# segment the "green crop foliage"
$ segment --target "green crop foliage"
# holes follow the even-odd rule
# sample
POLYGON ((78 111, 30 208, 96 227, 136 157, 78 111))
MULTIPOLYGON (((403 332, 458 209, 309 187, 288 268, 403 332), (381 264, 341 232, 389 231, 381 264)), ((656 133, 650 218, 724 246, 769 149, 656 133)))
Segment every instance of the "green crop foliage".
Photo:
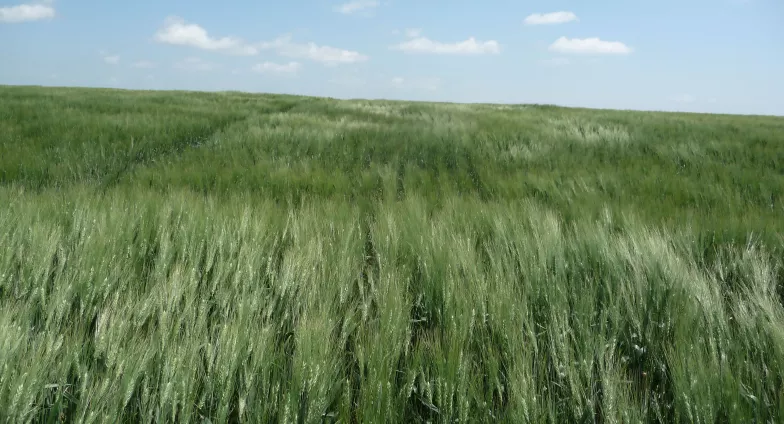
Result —
POLYGON ((531 105, 497 106, 350 100, 230 93, 157 92, 0 86, 0 422, 557 422, 782 422, 784 411, 784 118, 604 111, 531 105))

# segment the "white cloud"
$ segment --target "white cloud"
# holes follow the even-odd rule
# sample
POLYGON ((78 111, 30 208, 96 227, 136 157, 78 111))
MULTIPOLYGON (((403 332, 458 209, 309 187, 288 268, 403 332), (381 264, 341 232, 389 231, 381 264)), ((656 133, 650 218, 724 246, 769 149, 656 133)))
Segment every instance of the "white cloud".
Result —
POLYGON ((567 11, 560 11, 545 14, 537 13, 530 15, 524 19, 524 25, 542 25, 561 24, 580 20, 575 13, 567 11))
POLYGON ((497 41, 493 40, 487 41, 478 41, 473 37, 468 38, 467 40, 453 43, 445 43, 431 40, 426 37, 420 36, 390 47, 392 50, 399 50, 408 53, 437 54, 471 55, 488 54, 496 54, 500 53, 500 47, 497 41))
POLYGON ((157 66, 155 63, 143 60, 134 63, 131 65, 135 68, 142 69, 152 69, 156 67, 157 66))
POLYGON ((164 27, 156 33, 155 39, 159 42, 175 45, 195 47, 200 49, 221 52, 229 54, 250 56, 258 54, 258 49, 246 43, 241 39, 233 37, 212 38, 205 29, 198 25, 186 23, 184 20, 178 17, 170 17, 165 20, 164 27))
POLYGON ((109 64, 110 65, 118 65, 120 61, 120 56, 118 55, 105 55, 103 59, 105 63, 109 64))
POLYGON ((293 61, 285 64, 280 64, 272 62, 266 62, 258 64, 252 67, 253 71, 262 73, 285 74, 294 74, 298 72, 301 68, 301 64, 293 61))
POLYGON ((621 42, 604 41, 598 38, 574 39, 569 39, 565 37, 561 37, 548 48, 552 51, 563 53, 588 54, 629 54, 633 52, 633 49, 621 42))
POLYGON ((302 44, 296 43, 291 41, 290 37, 284 36, 270 42, 259 43, 259 49, 270 49, 274 50, 279 54, 286 57, 307 59, 327 65, 332 66, 340 64, 348 64, 362 62, 368 60, 368 56, 359 53, 355 51, 346 50, 328 46, 320 46, 312 42, 302 44))
POLYGON ((197 71, 204 72, 211 71, 217 68, 217 65, 203 60, 197 57, 190 57, 185 59, 174 64, 175 68, 188 71, 197 71))
POLYGON ((211 51, 216 51, 230 54, 252 56, 258 54, 260 50, 275 50, 279 55, 294 58, 303 58, 330 65, 353 63, 366 61, 368 57, 355 51, 346 50, 327 46, 320 46, 312 42, 302 44, 293 42, 287 35, 270 42, 248 43, 239 38, 231 37, 215 38, 210 36, 205 29, 195 24, 189 24, 177 17, 171 17, 166 20, 164 27, 157 33, 155 38, 158 42, 176 45, 188 46, 211 51))
POLYGON ((54 8, 45 4, 20 4, 20 5, 0 7, 0 22, 9 23, 17 23, 50 19, 54 17, 56 13, 54 8))
POLYGON ((415 28, 410 28, 405 30, 405 33, 406 37, 411 38, 415 38, 420 36, 422 32, 421 29, 415 28))
POLYGON ((287 36, 282 37, 270 42, 248 43, 239 38, 232 37, 214 38, 210 36, 205 29, 195 24, 189 24, 177 17, 171 17, 166 20, 164 27, 156 35, 156 40, 162 43, 185 46, 237 55, 253 56, 258 54, 260 50, 274 50, 280 55, 293 58, 303 58, 330 65, 353 63, 366 61, 368 57, 355 51, 346 50, 327 46, 320 46, 312 42, 303 44, 295 43, 287 36))
POLYGON ((672 100, 675 102, 683 104, 687 104, 696 102, 696 98, 692 95, 688 94, 682 94, 673 97, 672 100))
POLYGON ((336 11, 345 14, 351 14, 375 8, 379 6, 380 2, 377 0, 356 0, 354 1, 348 2, 340 5, 336 7, 336 11))

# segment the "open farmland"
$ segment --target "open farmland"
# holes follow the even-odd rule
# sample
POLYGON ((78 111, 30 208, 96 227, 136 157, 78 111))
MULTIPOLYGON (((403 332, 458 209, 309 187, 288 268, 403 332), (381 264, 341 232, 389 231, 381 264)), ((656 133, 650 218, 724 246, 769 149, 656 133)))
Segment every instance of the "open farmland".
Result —
POLYGON ((0 421, 9 422, 449 422, 782 422, 784 409, 784 118, 610 111, 534 106, 508 106, 362 101, 235 93, 154 92, 0 86, 0 421))

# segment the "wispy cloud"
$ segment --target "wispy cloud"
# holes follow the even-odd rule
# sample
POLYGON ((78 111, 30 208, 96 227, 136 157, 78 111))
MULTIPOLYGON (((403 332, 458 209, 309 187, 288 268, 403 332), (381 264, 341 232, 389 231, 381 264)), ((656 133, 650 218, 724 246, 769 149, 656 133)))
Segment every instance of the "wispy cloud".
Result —
POLYGON ((405 36, 409 38, 415 38, 420 36, 422 32, 422 30, 418 28, 407 28, 409 29, 405 29, 405 36))
POLYGON ((134 63, 131 65, 135 68, 142 69, 152 69, 158 66, 154 63, 149 61, 143 60, 134 63))
POLYGON ((285 64, 280 64, 272 62, 266 62, 255 65, 252 69, 253 71, 261 73, 284 74, 296 74, 301 68, 301 64, 293 61, 285 64))
POLYGON ((530 15, 524 19, 524 25, 544 25, 561 24, 580 20, 575 13, 568 11, 558 11, 560 12, 544 13, 546 14, 536 13, 530 15))
POLYGON ((391 49, 414 54, 436 54, 469 55, 496 54, 500 53, 500 47, 497 41, 493 40, 485 41, 479 41, 472 37, 462 41, 451 43, 446 43, 432 40, 426 37, 422 36, 420 30, 406 30, 406 34, 410 39, 399 44, 391 46, 391 49))
POLYGON ((7 23, 18 23, 51 19, 56 15, 55 9, 51 6, 47 4, 20 4, 20 5, 0 7, 0 22, 7 23))
POLYGON ((210 62, 204 61, 203 59, 196 57, 190 57, 175 63, 174 66, 177 69, 188 71, 208 72, 215 69, 219 66, 210 62))
POLYGON ((113 65, 118 65, 120 62, 120 56, 118 55, 104 55, 103 59, 106 64, 113 65))
POLYGON ((233 37, 223 37, 219 38, 211 37, 205 29, 196 24, 191 24, 178 17, 170 17, 165 20, 164 25, 156 34, 155 38, 158 42, 175 45, 195 47, 200 49, 219 52, 236 55, 244 55, 249 56, 258 54, 258 49, 239 38, 233 37))
POLYGON ((374 9, 380 5, 380 2, 377 0, 356 0, 350 2, 344 3, 336 7, 335 10, 341 13, 346 14, 353 14, 359 12, 366 11, 374 9))
POLYGON ((561 37, 548 47, 552 51, 561 53, 582 54, 616 54, 623 55, 632 53, 633 49, 622 42, 612 41, 604 41, 598 38, 574 39, 570 39, 565 37, 561 37))
POLYGON ((297 43, 292 41, 290 36, 284 36, 270 42, 259 43, 258 48, 262 50, 273 50, 282 56, 293 58, 307 59, 327 65, 332 66, 342 64, 349 64, 367 61, 369 57, 358 52, 327 46, 320 46, 313 42, 305 43, 297 43))
POLYGON ((688 94, 681 94, 672 97, 671 100, 677 103, 684 104, 688 104, 696 102, 696 97, 692 95, 688 94))
POLYGON ((284 57, 307 59, 329 65, 335 65, 362 62, 368 60, 368 56, 355 51, 348 50, 327 46, 322 46, 312 42, 306 43, 297 43, 291 40, 291 36, 284 36, 268 42, 251 43, 236 37, 224 37, 218 38, 210 36, 206 30, 199 25, 187 23, 179 17, 169 17, 166 21, 163 28, 157 32, 155 37, 158 42, 175 45, 195 47, 203 50, 214 51, 228 54, 250 56, 258 55, 261 50, 272 50, 284 57))

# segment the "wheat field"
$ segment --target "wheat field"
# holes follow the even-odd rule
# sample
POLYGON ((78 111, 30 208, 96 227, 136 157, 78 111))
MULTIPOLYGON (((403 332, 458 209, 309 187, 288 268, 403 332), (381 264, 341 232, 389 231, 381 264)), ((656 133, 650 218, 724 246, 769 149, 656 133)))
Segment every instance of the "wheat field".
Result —
POLYGON ((574 422, 589 423, 672 422, 781 422, 784 418, 784 118, 573 109, 542 105, 471 105, 330 99, 237 93, 156 92, 0 86, 0 419, 4 422, 574 422))

